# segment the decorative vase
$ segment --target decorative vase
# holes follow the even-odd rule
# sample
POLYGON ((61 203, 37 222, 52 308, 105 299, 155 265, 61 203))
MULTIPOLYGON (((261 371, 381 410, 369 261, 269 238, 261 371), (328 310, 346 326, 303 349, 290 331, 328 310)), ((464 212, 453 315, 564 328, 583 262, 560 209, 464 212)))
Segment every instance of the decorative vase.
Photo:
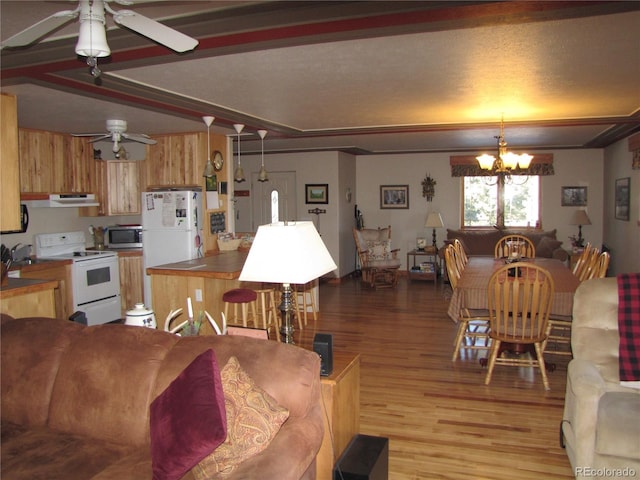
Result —
POLYGON ((146 308, 143 303, 136 303, 133 309, 126 312, 125 325, 139 326, 144 327, 151 328, 155 329, 157 326, 155 316, 153 310, 146 308))

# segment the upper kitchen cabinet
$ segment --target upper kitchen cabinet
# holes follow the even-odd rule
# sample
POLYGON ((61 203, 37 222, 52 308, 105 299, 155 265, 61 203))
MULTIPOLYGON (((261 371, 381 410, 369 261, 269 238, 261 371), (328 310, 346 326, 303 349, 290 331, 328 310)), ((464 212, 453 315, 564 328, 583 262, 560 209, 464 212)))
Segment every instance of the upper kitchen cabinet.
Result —
POLYGON ((25 129, 19 129, 20 187, 21 192, 26 193, 93 193, 95 189, 93 170, 93 149, 86 139, 73 137, 67 134, 25 129))
POLYGON ((101 160, 93 160, 94 166, 92 175, 96 186, 95 193, 100 206, 96 207, 83 207, 79 209, 80 216, 105 216, 136 215, 141 213, 140 206, 141 202, 140 175, 141 166, 145 163, 139 161, 101 160))
POLYGON ((0 210, 0 232, 20 230, 21 225, 20 218, 20 191, 19 168, 17 113, 17 103, 16 96, 0 94, 0 167, 2 184, 1 191, 2 200, 0 210))
POLYGON ((157 141, 156 145, 147 145, 146 178, 146 187, 185 185, 203 185, 202 171, 206 163, 206 134, 194 133, 188 134, 177 134, 157 136, 152 137, 157 141))

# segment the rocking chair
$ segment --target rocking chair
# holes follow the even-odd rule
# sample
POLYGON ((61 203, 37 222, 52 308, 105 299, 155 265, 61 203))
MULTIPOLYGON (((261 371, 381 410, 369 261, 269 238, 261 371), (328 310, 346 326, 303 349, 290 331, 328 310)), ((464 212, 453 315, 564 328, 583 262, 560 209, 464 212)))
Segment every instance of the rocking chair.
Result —
POLYGON ((400 265, 400 261, 397 257, 398 249, 391 250, 391 226, 386 228, 370 229, 359 229, 353 228, 353 233, 354 237, 362 274, 362 283, 371 288, 396 287, 398 278, 400 265))

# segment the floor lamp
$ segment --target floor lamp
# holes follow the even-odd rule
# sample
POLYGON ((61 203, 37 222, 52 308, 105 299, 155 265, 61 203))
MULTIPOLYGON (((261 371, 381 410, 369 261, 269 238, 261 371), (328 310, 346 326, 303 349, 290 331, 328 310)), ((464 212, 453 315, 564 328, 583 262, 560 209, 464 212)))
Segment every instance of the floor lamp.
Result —
POLYGON ((280 222, 259 226, 239 279, 241 281, 275 283, 282 284, 282 296, 280 308, 282 320, 281 325, 281 341, 285 343, 293 343, 293 317, 294 313, 291 284, 304 284, 336 269, 336 265, 312 222, 304 221, 301 222, 280 222))

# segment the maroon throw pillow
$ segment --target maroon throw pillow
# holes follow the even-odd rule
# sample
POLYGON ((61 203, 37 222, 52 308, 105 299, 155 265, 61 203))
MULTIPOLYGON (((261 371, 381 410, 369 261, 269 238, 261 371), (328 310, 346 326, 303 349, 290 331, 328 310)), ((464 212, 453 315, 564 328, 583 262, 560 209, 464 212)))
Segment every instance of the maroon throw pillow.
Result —
POLYGON ((215 354, 211 348, 195 358, 150 405, 150 433, 153 480, 172 480, 180 478, 214 450, 225 440, 227 433, 226 413, 220 372, 215 354))

